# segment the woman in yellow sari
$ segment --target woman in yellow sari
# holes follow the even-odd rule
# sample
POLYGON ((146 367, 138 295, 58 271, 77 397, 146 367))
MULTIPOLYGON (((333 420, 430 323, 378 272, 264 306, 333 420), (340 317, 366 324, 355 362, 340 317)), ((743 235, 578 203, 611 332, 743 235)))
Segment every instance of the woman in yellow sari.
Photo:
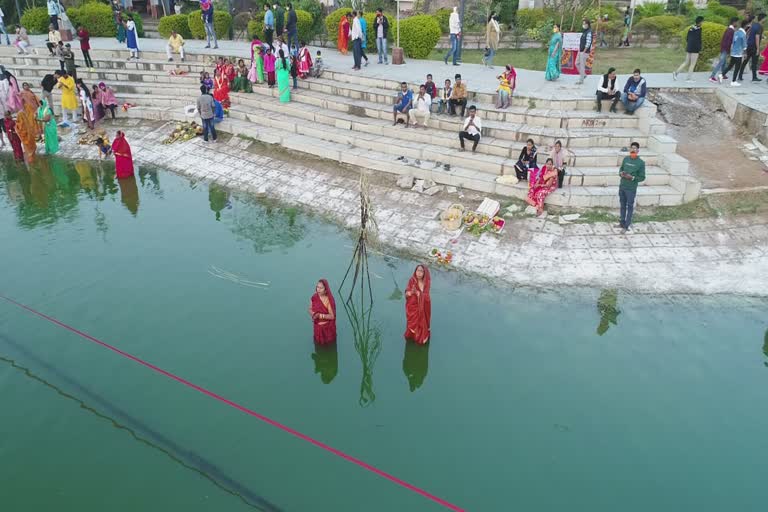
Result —
POLYGON ((36 113, 39 106, 39 102, 35 94, 31 91, 30 84, 25 82, 22 90, 20 94, 22 102, 22 108, 17 115, 17 132, 21 140, 28 161, 32 161, 36 152, 36 142, 39 137, 39 127, 36 118, 36 113))

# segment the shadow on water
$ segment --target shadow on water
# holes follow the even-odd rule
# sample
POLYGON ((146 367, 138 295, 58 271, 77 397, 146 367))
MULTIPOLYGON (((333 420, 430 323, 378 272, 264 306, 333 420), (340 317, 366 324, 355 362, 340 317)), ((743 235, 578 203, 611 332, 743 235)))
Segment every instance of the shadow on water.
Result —
POLYGON ((264 512, 282 512, 283 510, 224 473, 221 469, 194 451, 186 449, 129 414, 106 399, 85 387, 73 378, 41 359, 22 345, 1 333, 0 339, 22 355, 63 381, 106 411, 106 413, 99 411, 79 398, 70 394, 7 357, 0 355, 1 361, 22 372, 25 376, 34 380, 57 392, 58 395, 76 403, 83 409, 100 418, 109 421, 116 429, 126 431, 137 441, 161 452, 180 465, 201 475, 222 490, 239 499, 251 507, 264 512), (139 432, 147 437, 142 437, 139 432))
MULTIPOLYGON (((764 336, 763 351, 763 353, 767 359, 768 357, 768 330, 767 328, 764 336)), ((768 368, 768 360, 764 361, 764 365, 768 368)))
POLYGON ((601 336, 605 334, 609 329, 611 324, 617 325, 618 317, 621 312, 618 308, 618 290, 614 289, 605 289, 607 290, 602 290, 597 302, 597 308, 600 315, 600 321, 597 330, 597 334, 601 336))

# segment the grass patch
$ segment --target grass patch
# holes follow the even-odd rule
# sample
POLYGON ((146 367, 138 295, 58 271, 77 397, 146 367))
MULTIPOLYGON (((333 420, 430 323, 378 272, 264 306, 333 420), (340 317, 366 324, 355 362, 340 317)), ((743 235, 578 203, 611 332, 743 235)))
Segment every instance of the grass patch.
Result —
MULTIPOLYGON (((596 53, 597 73, 601 74, 609 67, 615 67, 618 73, 626 75, 631 73, 634 69, 639 67, 644 73, 655 72, 673 72, 683 60, 685 56, 681 49, 667 48, 630 48, 626 49, 610 48, 598 49, 596 53)), ((515 68, 533 70, 544 71, 546 67, 547 53, 545 49, 521 49, 517 50, 501 49, 496 54, 494 62, 498 67, 511 63, 515 68)), ((482 56, 481 50, 462 50, 462 62, 480 64, 482 56)), ((433 60, 443 60, 446 50, 433 50, 428 59, 433 60)))

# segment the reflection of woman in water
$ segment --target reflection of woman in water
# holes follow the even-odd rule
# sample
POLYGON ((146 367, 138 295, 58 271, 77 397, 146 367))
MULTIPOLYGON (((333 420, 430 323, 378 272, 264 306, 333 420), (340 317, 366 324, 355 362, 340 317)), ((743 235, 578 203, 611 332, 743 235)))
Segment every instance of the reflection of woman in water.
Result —
POLYGON ((408 381, 411 393, 422 386, 428 372, 428 362, 429 344, 421 345, 406 342, 403 363, 403 371, 408 381))
POLYGON ((322 345, 316 344, 312 358, 315 364, 315 373, 320 375, 321 380, 324 384, 328 384, 332 382, 338 373, 338 359, 337 344, 322 345))
POLYGON ((408 283, 405 294, 406 296, 406 302, 405 306, 407 325, 404 337, 420 344, 428 343, 430 336, 431 308, 430 286, 431 282, 429 271, 425 265, 419 264, 416 268, 408 283))
POLYGON ((597 330, 597 334, 601 336, 607 332, 610 326, 610 324, 617 325, 617 321, 620 311, 617 306, 618 298, 618 291, 614 289, 602 290, 597 303, 597 308, 601 317, 597 330))
POLYGON ((336 304, 328 283, 326 279, 320 279, 316 286, 316 290, 311 299, 309 313, 313 321, 314 329, 314 341, 318 344, 326 344, 335 342, 336 338, 336 321, 335 317, 336 309, 336 304))
MULTIPOLYGON (((767 328, 764 337, 763 351, 764 355, 768 358, 768 330, 767 328)), ((768 361, 765 361, 764 364, 767 368, 768 366, 768 361)))
POLYGON ((139 200, 138 187, 134 175, 126 178, 122 178, 118 180, 121 197, 121 201, 132 214, 136 216, 139 204, 139 200))

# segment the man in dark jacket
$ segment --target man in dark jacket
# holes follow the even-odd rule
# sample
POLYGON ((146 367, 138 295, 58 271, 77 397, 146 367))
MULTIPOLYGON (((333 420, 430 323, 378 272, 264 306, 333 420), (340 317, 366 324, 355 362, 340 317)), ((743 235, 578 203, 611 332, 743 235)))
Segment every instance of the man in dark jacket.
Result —
POLYGON ((285 18, 284 16, 285 12, 281 5, 277 1, 273 6, 274 13, 275 19, 275 24, 276 34, 278 37, 283 34, 284 28, 284 22, 285 18))
POLYGON ((593 43, 593 34, 590 21, 584 18, 582 28, 583 28, 580 40, 579 52, 578 56, 577 67, 580 77, 576 84, 582 84, 586 77, 586 63, 591 51, 593 43))
POLYGON ((641 107, 644 102, 647 91, 647 85, 645 80, 641 75, 641 71, 638 67, 634 71, 632 76, 627 80, 621 96, 621 100, 626 110, 627 114, 633 114, 637 109, 641 107))
POLYGON ((743 80, 743 73, 749 61, 752 73, 752 82, 757 82, 762 81, 757 75, 759 56, 759 52, 763 31, 762 22, 766 15, 763 13, 757 14, 757 19, 751 23, 747 38, 747 46, 745 58, 743 60, 738 74, 739 80, 743 80))
POLYGON ((607 73, 602 76, 601 83, 596 92, 596 108, 597 112, 601 112, 602 108, 602 100, 613 100, 609 111, 615 114, 617 104, 621 97, 621 93, 616 86, 616 81, 617 77, 614 67, 609 68, 607 73))
POLYGON ((287 43, 291 52, 293 52, 295 47, 297 52, 299 48, 299 44, 297 30, 297 15, 293 7, 292 3, 288 2, 287 7, 288 11, 286 24, 285 28, 287 33, 287 43))
POLYGON ((678 74, 684 70, 687 65, 689 68, 687 82, 693 82, 693 72, 702 48, 702 23, 704 19, 702 16, 697 16, 695 20, 695 24, 690 27, 686 36, 686 57, 684 61, 673 74, 673 80, 677 80, 678 74))
POLYGON ((387 47, 387 40, 389 27, 389 23, 387 17, 383 13, 381 8, 376 10, 376 19, 374 25, 376 32, 376 39, 378 58, 378 63, 382 64, 382 59, 385 64, 388 64, 387 47))
POLYGON ((727 77, 722 74, 726 66, 727 58, 730 54, 730 50, 732 45, 736 26, 739 20, 737 16, 730 19, 730 24, 723 34, 721 41, 719 58, 714 65, 709 81, 715 83, 722 82, 723 79, 727 79, 727 77))
POLYGON ((45 75, 41 82, 42 92, 42 97, 48 101, 48 106, 53 106, 52 90, 55 86, 57 82, 56 79, 52 73, 50 73, 45 75))

